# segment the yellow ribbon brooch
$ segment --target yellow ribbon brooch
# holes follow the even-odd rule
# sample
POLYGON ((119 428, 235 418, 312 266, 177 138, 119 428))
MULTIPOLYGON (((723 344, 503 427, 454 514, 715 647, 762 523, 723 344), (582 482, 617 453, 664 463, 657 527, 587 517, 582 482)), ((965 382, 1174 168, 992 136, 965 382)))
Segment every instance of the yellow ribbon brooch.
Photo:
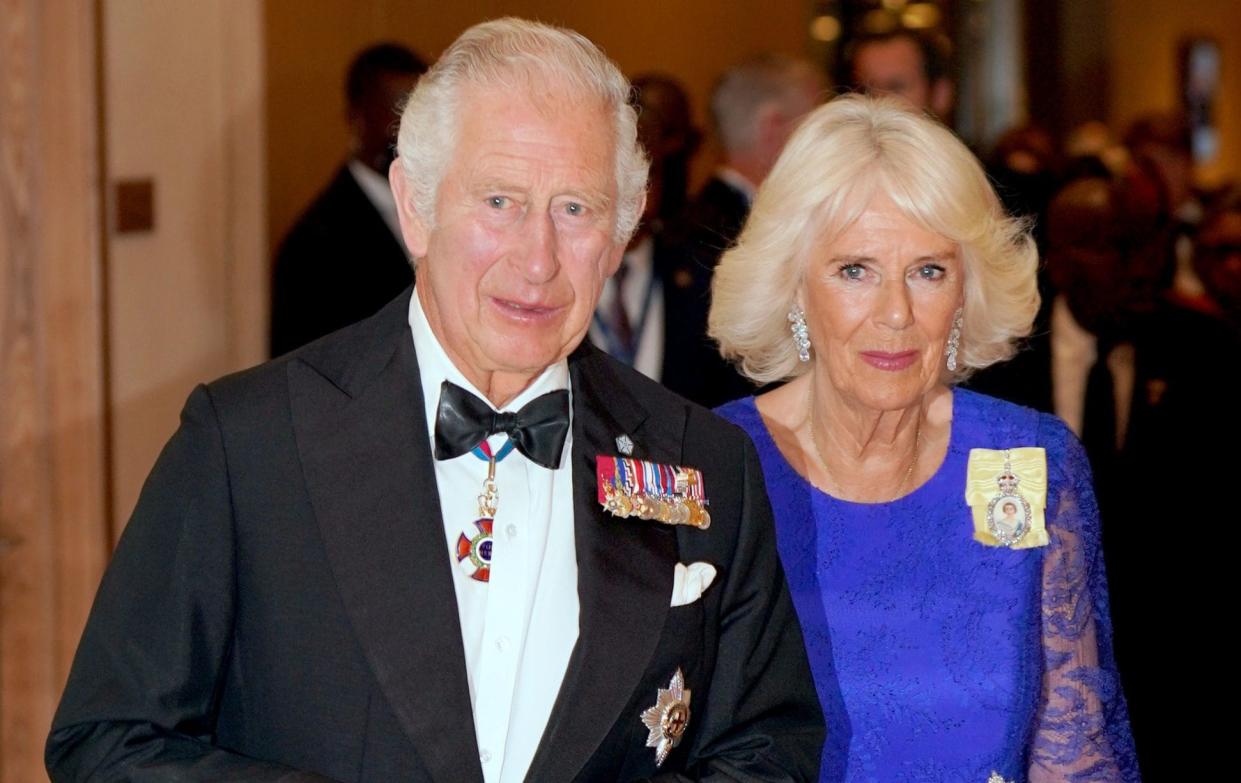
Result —
POLYGON ((1045 514, 1047 490, 1047 471, 1045 450, 1036 446, 1001 450, 971 449, 969 459, 964 499, 971 509, 974 528, 973 539, 985 545, 1022 549, 1046 546, 1049 541, 1045 526, 1045 514))

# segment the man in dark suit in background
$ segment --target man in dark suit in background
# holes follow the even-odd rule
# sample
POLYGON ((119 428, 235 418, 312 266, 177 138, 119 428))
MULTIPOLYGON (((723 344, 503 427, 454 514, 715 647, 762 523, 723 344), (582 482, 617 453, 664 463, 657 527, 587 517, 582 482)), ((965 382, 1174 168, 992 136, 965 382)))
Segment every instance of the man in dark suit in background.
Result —
POLYGON ((582 343, 603 282, 615 270, 642 208, 646 172, 625 79, 594 45, 576 33, 507 18, 469 29, 450 47, 410 96, 390 177, 407 246, 418 265, 418 284, 372 317, 281 359, 196 389, 146 486, 100 589, 49 738, 46 760, 54 780, 358 780, 377 781, 814 780, 823 739, 822 717, 776 548, 756 450, 740 431, 582 343))
POLYGON ((767 53, 731 67, 716 84, 711 98, 711 113, 718 141, 724 152, 723 163, 695 198, 679 231, 680 267, 669 271, 670 295, 680 303, 669 307, 666 325, 669 335, 668 351, 677 359, 665 362, 668 369, 661 381, 671 389, 709 408, 755 391, 751 384, 719 357, 715 344, 705 335, 712 275, 722 253, 737 237, 746 220, 756 190, 771 169, 798 121, 822 100, 824 89, 822 75, 808 62, 767 53))
POLYGON ((652 212, 655 219, 666 222, 679 218, 687 206, 690 169, 702 140, 702 133, 694 124, 692 107, 687 89, 678 79, 666 74, 653 72, 636 75, 632 80, 635 104, 639 113, 639 136, 650 158, 652 177, 657 177, 661 183, 661 195, 657 209, 652 212))
POLYGON ((610 355, 656 381, 662 381, 668 366, 685 358, 667 347, 679 344, 679 336, 664 329, 669 306, 674 310, 674 322, 684 303, 688 281, 679 249, 670 239, 677 218, 683 211, 688 168, 698 141, 698 133, 692 124, 688 95, 678 81, 664 75, 650 74, 633 78, 633 103, 638 115, 638 138, 651 160, 645 209, 615 274, 604 285, 589 332, 590 341, 610 355))
POLYGON ((358 54, 348 70, 345 88, 352 155, 301 216, 282 241, 276 254, 273 279, 270 343, 272 356, 280 355, 374 313, 413 282, 412 266, 400 238, 396 207, 387 184, 387 170, 392 161, 399 104, 426 70, 426 64, 415 54, 399 44, 384 43, 370 47, 358 54))

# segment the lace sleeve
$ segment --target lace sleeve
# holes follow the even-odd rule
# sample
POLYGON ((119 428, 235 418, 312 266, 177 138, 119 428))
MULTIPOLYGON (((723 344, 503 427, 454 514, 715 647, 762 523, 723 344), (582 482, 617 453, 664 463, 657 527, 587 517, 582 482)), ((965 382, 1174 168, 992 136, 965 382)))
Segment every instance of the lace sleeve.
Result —
POLYGON ((1044 415, 1040 429, 1050 471, 1046 522, 1050 540, 1044 562, 1042 582, 1042 634, 1044 673, 1036 730, 1029 760, 1029 780, 1033 783, 1056 781, 1087 782, 1140 781, 1127 710, 1115 664, 1105 575, 1100 544, 1100 522, 1087 457, 1079 442, 1058 419, 1044 415))

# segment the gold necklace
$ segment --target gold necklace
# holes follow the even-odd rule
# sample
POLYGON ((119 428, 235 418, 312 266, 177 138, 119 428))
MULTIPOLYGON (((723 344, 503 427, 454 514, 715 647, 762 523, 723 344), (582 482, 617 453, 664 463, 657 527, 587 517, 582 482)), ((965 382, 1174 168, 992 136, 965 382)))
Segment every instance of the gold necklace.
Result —
MULTIPOLYGON (((880 502, 890 502, 901 497, 910 480, 917 462, 920 450, 921 418, 920 413, 915 434, 913 455, 894 496, 887 501, 880 502)), ((825 476, 829 478, 838 491, 840 486, 834 479, 823 455, 814 425, 815 421, 813 403, 808 417, 812 444, 825 476)))

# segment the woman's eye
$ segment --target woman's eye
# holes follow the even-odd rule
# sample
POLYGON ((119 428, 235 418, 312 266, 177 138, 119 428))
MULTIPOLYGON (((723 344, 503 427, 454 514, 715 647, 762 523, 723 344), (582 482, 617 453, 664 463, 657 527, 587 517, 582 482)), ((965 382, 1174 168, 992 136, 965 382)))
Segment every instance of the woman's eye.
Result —
POLYGON ((927 264, 917 268, 917 274, 919 278, 926 280, 938 280, 944 277, 945 273, 945 268, 937 264, 927 264))
POLYGON ((865 269, 861 264, 846 264, 840 268, 839 273, 842 277, 848 280, 860 280, 864 277, 865 269))

